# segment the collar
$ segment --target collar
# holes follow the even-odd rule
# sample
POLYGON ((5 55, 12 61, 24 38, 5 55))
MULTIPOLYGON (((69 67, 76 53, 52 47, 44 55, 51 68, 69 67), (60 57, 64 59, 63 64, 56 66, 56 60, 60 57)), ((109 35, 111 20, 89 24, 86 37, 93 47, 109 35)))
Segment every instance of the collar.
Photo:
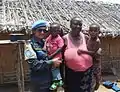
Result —
POLYGON ((58 35, 56 35, 58 36, 52 39, 52 35, 50 35, 47 37, 51 40, 61 37, 58 35))
POLYGON ((45 41, 45 39, 38 39, 37 37, 33 36, 31 39, 32 42, 36 43, 40 43, 45 41))

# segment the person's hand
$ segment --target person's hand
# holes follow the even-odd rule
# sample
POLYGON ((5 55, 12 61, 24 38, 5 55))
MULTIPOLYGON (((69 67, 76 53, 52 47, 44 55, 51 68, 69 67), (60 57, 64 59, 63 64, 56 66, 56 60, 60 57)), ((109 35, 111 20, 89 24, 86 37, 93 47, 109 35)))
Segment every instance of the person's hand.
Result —
POLYGON ((78 49, 77 51, 78 55, 85 54, 87 54, 93 56, 94 54, 94 52, 93 51, 89 51, 83 50, 78 49))
POLYGON ((62 61, 58 59, 60 58, 55 58, 54 60, 53 58, 53 66, 55 67, 59 67, 62 62, 62 61))

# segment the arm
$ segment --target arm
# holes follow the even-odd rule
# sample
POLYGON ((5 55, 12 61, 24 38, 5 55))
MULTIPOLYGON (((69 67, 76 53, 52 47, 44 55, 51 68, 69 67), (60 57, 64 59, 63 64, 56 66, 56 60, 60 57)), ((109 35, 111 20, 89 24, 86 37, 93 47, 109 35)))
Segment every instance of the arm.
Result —
POLYGON ((97 61, 100 61, 101 59, 101 55, 102 49, 100 47, 94 56, 97 61))
POLYGON ((42 70, 40 71, 48 69, 52 66, 50 65, 54 62, 51 60, 47 60, 49 61, 45 60, 47 61, 41 60, 40 61, 36 59, 29 59, 30 60, 27 60, 28 65, 29 64, 31 70, 37 71, 40 70, 42 70))
POLYGON ((92 56, 96 56, 100 55, 99 51, 100 47, 100 42, 96 42, 96 45, 94 50, 92 51, 82 51, 82 53, 88 54, 92 56))
POLYGON ((101 46, 100 42, 100 40, 98 45, 99 47, 100 48, 96 49, 96 52, 94 56, 94 70, 95 68, 94 73, 96 79, 96 83, 95 90, 97 90, 99 88, 100 82, 102 78, 101 75, 101 52, 102 50, 100 44, 101 46))
POLYGON ((78 52, 77 50, 78 55, 85 54, 87 54, 91 56, 94 56, 95 53, 92 51, 86 51, 78 49, 78 52))
POLYGON ((62 52, 62 51, 64 47, 65 46, 62 47, 57 49, 57 51, 50 55, 49 58, 50 59, 51 59, 61 52, 62 52))
POLYGON ((95 62, 94 65, 95 63, 94 68, 95 68, 94 73, 96 81, 95 90, 97 90, 98 89, 100 85, 100 81, 102 80, 101 71, 101 53, 102 49, 100 47, 99 50, 97 52, 95 57, 93 58, 95 58, 94 61, 95 62))
POLYGON ((25 45, 25 49, 24 53, 25 59, 29 65, 31 69, 36 71, 41 70, 47 69, 52 65, 50 64, 54 61, 51 60, 47 61, 48 60, 40 60, 40 62, 37 58, 36 52, 34 51, 31 44, 30 43, 26 43, 25 45))
POLYGON ((101 53, 102 52, 100 40, 99 41, 98 39, 96 48, 95 53, 95 59, 98 60, 100 59, 101 53))
POLYGON ((87 54, 91 56, 98 56, 100 54, 95 52, 96 51, 86 51, 78 49, 78 52, 77 50, 78 55, 83 54, 87 54))
MULTIPOLYGON (((95 54, 93 51, 88 51, 80 50, 80 48, 77 52, 79 56, 81 53, 86 54, 90 54, 88 55, 92 56, 95 54)), ((86 44, 88 44, 89 36, 88 32, 86 35, 85 33, 86 44)))
POLYGON ((89 38, 89 34, 85 34, 86 44, 88 44, 89 38))
MULTIPOLYGON (((83 53, 88 54, 92 56, 98 56, 100 54, 100 50, 99 52, 101 45, 100 47, 101 44, 99 38, 94 45, 95 45, 93 49, 94 50, 88 51, 78 50, 78 54, 79 54, 83 53)), ((88 38, 89 39, 86 35, 86 42, 88 42, 88 38)))

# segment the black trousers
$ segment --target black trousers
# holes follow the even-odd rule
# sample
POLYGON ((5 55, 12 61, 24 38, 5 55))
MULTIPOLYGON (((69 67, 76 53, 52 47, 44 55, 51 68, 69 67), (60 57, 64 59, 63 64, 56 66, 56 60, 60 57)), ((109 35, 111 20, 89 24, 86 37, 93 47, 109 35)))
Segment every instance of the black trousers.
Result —
POLYGON ((51 83, 39 83, 39 81, 37 82, 31 82, 31 88, 30 88, 32 92, 52 92, 49 90, 50 86, 49 84, 51 83))

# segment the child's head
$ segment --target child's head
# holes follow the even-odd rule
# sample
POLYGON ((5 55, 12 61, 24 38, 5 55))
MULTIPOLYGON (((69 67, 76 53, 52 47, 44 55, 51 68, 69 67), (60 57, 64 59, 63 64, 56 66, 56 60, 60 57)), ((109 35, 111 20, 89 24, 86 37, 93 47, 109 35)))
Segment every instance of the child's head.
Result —
POLYGON ((90 25, 89 28, 89 35, 93 38, 98 37, 100 32, 100 26, 94 23, 90 25))
POLYGON ((55 37, 60 33, 61 29, 60 24, 56 23, 52 23, 51 25, 50 23, 50 34, 53 36, 51 37, 55 37))

